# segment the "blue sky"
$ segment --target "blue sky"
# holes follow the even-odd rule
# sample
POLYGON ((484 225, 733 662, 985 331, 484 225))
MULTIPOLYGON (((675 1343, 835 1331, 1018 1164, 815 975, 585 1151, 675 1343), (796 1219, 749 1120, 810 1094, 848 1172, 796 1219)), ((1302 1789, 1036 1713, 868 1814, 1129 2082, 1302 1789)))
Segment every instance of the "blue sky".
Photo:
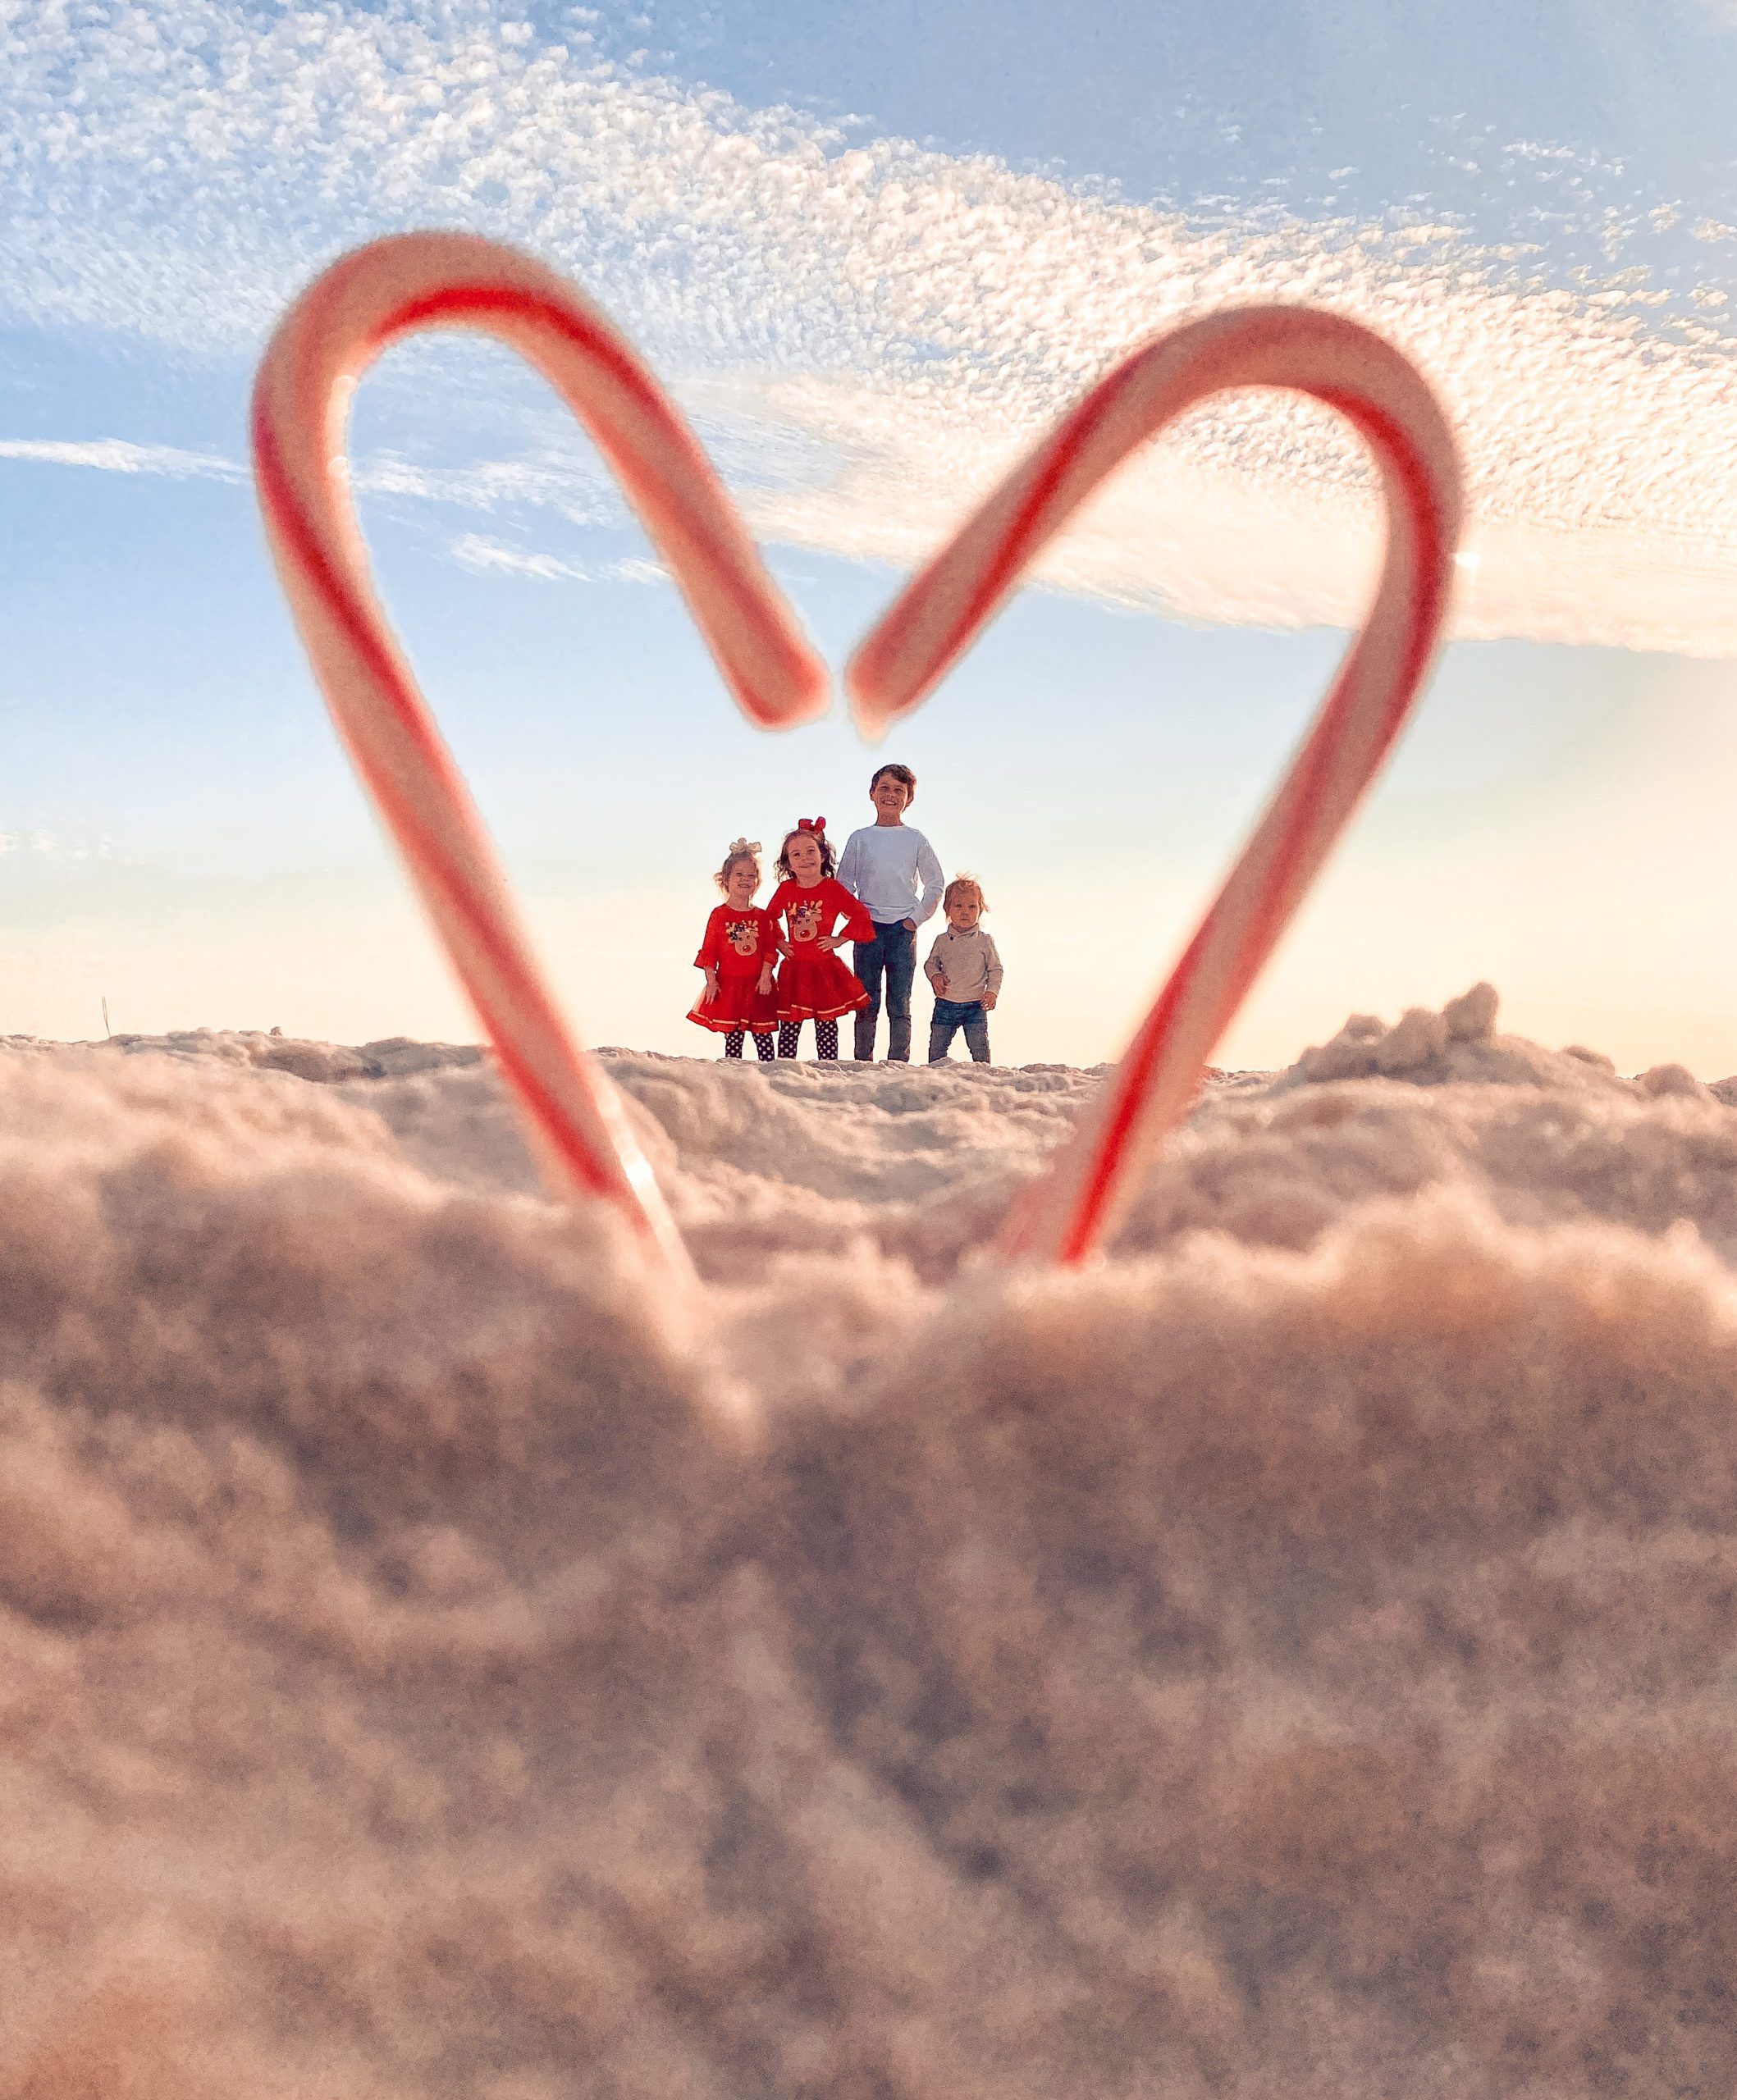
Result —
MULTIPOLYGON (((1721 861, 1737 606, 1737 386, 1728 331, 1737 261, 1737 7, 1086 6, 690 4, 598 11, 491 7, 488 6, 0 6, 0 673, 12 760, 0 776, 1 1030, 71 1037, 120 1027, 268 1026, 340 1038, 473 1032, 331 733, 266 565, 244 465, 246 390, 275 314, 320 265, 358 240, 405 225, 470 225, 542 253, 603 299, 675 386, 835 664, 921 550, 1113 355, 1165 322, 1236 297, 1317 298, 1372 319, 1419 357, 1462 430, 1474 505, 1457 632, 1413 732, 1225 1051, 1236 1062, 1277 1062, 1344 1019, 1497 981, 1511 1025, 1604 1048, 1630 1068, 1675 1057, 1714 1076, 1737 1069, 1736 912, 1721 861)), ((1209 412, 1131 471, 893 747, 922 778, 915 810, 948 865, 981 874, 1010 970, 997 1052, 1012 1059, 1112 1057, 1307 716, 1365 589, 1378 520, 1355 450, 1324 418, 1249 398, 1209 412)), ((866 815, 869 757, 839 721, 775 739, 743 725, 598 463, 538 385, 493 347, 447 343, 392 353, 361 392, 352 440, 380 582, 589 1039, 706 1052, 681 1019, 719 848, 823 810, 839 832, 866 815)))

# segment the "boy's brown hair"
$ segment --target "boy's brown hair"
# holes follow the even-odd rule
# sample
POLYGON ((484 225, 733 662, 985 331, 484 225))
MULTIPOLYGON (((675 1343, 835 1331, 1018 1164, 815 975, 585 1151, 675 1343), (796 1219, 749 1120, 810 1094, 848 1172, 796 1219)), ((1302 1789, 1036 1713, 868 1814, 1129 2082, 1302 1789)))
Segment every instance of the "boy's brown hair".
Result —
POLYGON ((981 886, 976 878, 968 874, 959 874, 948 882, 944 892, 943 909, 949 908, 958 898, 967 893, 976 895, 980 912, 986 914, 990 908, 981 886))
POLYGON ((909 767, 898 763, 888 763, 879 767, 871 777, 870 792, 871 795, 882 778, 890 776, 905 786, 907 791, 907 806, 914 800, 916 784, 916 774, 909 767))

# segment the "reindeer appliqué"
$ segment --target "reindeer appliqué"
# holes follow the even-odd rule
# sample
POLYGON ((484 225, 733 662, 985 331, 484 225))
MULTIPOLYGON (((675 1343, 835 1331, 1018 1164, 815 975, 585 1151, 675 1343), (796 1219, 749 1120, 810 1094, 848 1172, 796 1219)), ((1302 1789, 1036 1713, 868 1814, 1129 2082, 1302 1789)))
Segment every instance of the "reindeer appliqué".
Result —
POLYGON ((751 957, 757 952, 759 943, 759 932, 757 924, 752 920, 725 921, 726 936, 738 955, 745 958, 751 957))
POLYGON ((793 906, 790 914, 790 929, 793 941, 801 943, 814 940, 818 936, 821 912, 816 903, 802 902, 793 906))

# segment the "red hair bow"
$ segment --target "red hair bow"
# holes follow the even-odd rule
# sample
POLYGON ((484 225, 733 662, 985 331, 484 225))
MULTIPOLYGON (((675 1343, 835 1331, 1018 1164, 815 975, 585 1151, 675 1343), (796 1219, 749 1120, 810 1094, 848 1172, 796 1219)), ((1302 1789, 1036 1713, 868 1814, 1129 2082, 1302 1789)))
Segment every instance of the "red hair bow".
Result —
POLYGON ((825 819, 821 815, 811 819, 804 819, 798 820, 798 831, 823 835, 825 829, 825 819))

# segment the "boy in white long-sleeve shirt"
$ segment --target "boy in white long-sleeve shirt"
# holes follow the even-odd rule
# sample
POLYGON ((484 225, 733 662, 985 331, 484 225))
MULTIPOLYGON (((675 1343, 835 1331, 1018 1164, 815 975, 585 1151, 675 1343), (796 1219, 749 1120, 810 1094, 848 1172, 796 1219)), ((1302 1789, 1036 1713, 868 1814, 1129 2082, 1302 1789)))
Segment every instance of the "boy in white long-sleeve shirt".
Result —
POLYGON ((853 946, 853 970, 869 994, 869 1004, 857 1010, 855 1025, 855 1057, 861 1061, 873 1059, 884 977, 889 1024, 888 1061, 909 1061, 911 1042, 911 995, 916 970, 916 936, 918 927, 935 912, 940 901, 944 879, 941 866, 925 834, 903 822, 903 813, 914 798, 916 776, 905 765, 889 763, 875 771, 868 793, 876 812, 875 824, 852 833, 838 866, 838 880, 862 902, 875 924, 875 938, 853 946))

